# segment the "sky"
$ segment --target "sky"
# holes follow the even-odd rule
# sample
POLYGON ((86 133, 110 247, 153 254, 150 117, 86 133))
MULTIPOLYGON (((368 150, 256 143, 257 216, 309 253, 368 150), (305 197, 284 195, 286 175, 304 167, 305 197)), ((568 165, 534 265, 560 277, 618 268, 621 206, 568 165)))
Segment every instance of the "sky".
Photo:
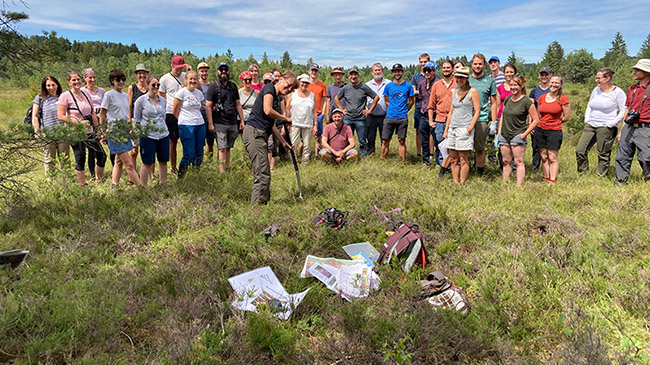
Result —
POLYGON ((167 48, 175 52, 189 51, 201 57, 224 53, 230 48, 235 58, 247 58, 251 54, 259 61, 265 51, 270 59, 280 59, 287 50, 295 63, 305 63, 310 58, 322 65, 350 67, 370 65, 375 62, 414 64, 422 52, 427 52, 434 59, 484 53, 488 58, 496 54, 504 63, 512 51, 527 62, 539 62, 551 41, 558 40, 567 53, 584 47, 597 58, 603 57, 618 30, 624 35, 630 55, 635 56, 650 30, 646 17, 650 12, 650 0, 569 1, 558 0, 486 1, 471 1, 461 2, 430 0, 375 1, 359 0, 296 1, 256 0, 225 1, 221 0, 115 0, 109 1, 25 0, 28 5, 8 3, 8 9, 26 12, 30 18, 20 23, 18 30, 22 34, 31 35, 53 30, 71 40, 135 43, 141 50, 167 48))

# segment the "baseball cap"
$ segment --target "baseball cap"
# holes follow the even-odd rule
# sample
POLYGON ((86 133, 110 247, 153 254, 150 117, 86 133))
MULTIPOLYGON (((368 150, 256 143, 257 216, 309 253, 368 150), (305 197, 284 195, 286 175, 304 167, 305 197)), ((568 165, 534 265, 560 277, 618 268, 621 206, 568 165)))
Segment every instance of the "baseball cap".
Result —
POLYGON ((263 81, 273 81, 274 79, 273 74, 271 73, 265 73, 263 76, 263 81))
POLYGON ((545 73, 552 74, 552 70, 550 66, 546 65, 545 65, 541 67, 539 73, 545 73))
POLYGON ((145 64, 141 63, 139 64, 137 64, 134 71, 136 74, 139 71, 143 71, 148 72, 150 71, 146 68, 145 64))
POLYGON ((424 65, 423 69, 427 69, 437 70, 437 66, 435 62, 429 61, 424 65))
POLYGON ((396 64, 393 64, 391 71, 400 70, 404 71, 403 70, 403 66, 399 63, 394 63, 396 64))
POLYGON ((297 79, 299 82, 303 82, 310 83, 310 78, 309 76, 305 74, 302 74, 298 76, 297 79))
POLYGON ((357 68, 358 67, 353 67, 348 70, 348 75, 352 73, 356 73, 359 74, 359 72, 357 68))
POLYGON ((309 66, 309 70, 310 70, 314 69, 318 71, 319 69, 319 68, 318 64, 314 63, 311 63, 309 66))
POLYGON ((224 62, 220 62, 217 66, 217 69, 222 69, 220 68, 225 67, 227 69, 229 69, 229 67, 228 63, 224 62))
POLYGON ((186 67, 186 65, 184 59, 182 55, 176 55, 172 57, 171 66, 173 68, 179 68, 186 67))
POLYGON ((210 66, 205 62, 200 62, 197 66, 197 70, 203 68, 208 68, 209 70, 210 66))
POLYGON ((454 73, 454 76, 461 77, 469 78, 470 72, 469 67, 465 66, 461 67, 454 73))
POLYGON ((340 66, 335 66, 330 73, 332 75, 337 73, 344 74, 345 74, 342 67, 340 66))
POLYGON ((335 113, 339 113, 343 114, 343 111, 341 109, 337 108, 335 108, 332 112, 331 114, 333 115, 335 113))
POLYGON ((500 61, 499 57, 495 56, 491 56, 488 62, 488 63, 492 61, 496 61, 500 63, 500 61))

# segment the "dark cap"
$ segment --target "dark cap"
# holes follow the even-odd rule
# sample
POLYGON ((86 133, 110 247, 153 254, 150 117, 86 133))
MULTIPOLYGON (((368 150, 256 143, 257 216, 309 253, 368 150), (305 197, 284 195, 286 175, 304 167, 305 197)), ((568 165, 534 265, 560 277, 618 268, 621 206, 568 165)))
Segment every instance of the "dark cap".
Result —
POLYGON ((314 69, 318 71, 319 69, 319 68, 318 64, 314 63, 311 63, 309 66, 309 70, 310 70, 314 69))
POLYGON ((338 108, 335 108, 331 113, 332 115, 336 113, 339 113, 344 114, 342 110, 338 108))
POLYGON ((229 67, 228 63, 224 62, 220 62, 217 66, 217 69, 222 69, 220 68, 225 67, 227 69, 229 69, 229 67))
POLYGON ((352 73, 356 73, 359 74, 359 72, 357 68, 358 67, 353 67, 348 70, 348 75, 352 73))
POLYGON ((403 68, 402 64, 398 63, 395 63, 392 67, 391 71, 399 70, 403 71, 404 68, 403 68))
POLYGON ((550 66, 546 65, 545 65, 541 67, 539 73, 545 73, 552 74, 552 70, 550 66))
POLYGON ((342 67, 340 66, 335 66, 330 73, 332 75, 337 73, 341 74, 345 74, 342 67))

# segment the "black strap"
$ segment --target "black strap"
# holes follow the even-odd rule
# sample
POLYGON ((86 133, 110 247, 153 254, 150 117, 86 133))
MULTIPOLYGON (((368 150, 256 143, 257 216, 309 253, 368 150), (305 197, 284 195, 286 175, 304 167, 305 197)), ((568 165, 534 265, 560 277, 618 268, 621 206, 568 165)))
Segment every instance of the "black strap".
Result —
MULTIPOLYGON (((642 107, 648 95, 648 93, 650 90, 650 84, 649 82, 646 86, 646 90, 642 99, 642 103, 640 104, 639 109, 642 107)), ((636 91, 640 86, 640 83, 638 83, 636 88, 634 89, 632 97, 632 101, 633 101, 635 97, 636 91)))
MULTIPOLYGON (((70 93, 76 106, 76 110, 83 116, 83 115, 82 111, 81 111, 76 99, 73 94, 72 90, 69 90, 70 93)), ((90 110, 91 110, 90 114, 92 114, 93 108, 93 106, 88 97, 83 91, 80 92, 83 94, 90 106, 90 110)), ((73 108, 69 108, 67 109, 71 109, 73 108)))
POLYGON ((250 93, 247 99, 246 99, 242 105, 242 108, 245 104, 246 106, 246 104, 255 92, 255 91, 256 90, 252 89, 251 94, 250 93))
POLYGON ((170 72, 170 76, 172 76, 182 88, 183 85, 182 84, 175 76, 171 75, 171 74, 170 72))

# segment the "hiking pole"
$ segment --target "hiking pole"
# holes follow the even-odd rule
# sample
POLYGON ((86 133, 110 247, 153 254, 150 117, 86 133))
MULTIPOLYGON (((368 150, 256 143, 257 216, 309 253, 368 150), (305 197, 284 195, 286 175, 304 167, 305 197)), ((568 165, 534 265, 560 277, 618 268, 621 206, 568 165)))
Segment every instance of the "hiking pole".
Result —
MULTIPOLYGON (((294 167, 296 174, 297 183, 299 191, 299 197, 302 201, 303 199, 302 192, 301 183, 298 165, 297 160, 294 149, 290 148, 289 150, 291 155, 294 167)), ((289 133, 287 128, 287 124, 284 124, 284 128, 285 134, 284 138, 286 142, 290 145, 291 145, 291 143, 289 139, 289 133)))

